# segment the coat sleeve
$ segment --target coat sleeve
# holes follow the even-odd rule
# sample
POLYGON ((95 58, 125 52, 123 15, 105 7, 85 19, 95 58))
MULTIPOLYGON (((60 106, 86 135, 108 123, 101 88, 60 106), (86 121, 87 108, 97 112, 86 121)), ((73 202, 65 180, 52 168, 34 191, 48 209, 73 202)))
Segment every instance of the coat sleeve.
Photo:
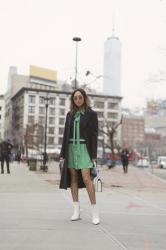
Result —
POLYGON ((68 121, 69 113, 66 115, 65 126, 63 135, 62 148, 61 146, 60 158, 65 158, 65 152, 66 142, 67 128, 68 121))
POLYGON ((91 126, 90 130, 91 136, 90 134, 91 138, 91 155, 92 159, 96 159, 97 157, 97 147, 98 131, 98 118, 97 113, 93 111, 91 115, 91 120, 90 125, 91 123, 90 127, 91 126))

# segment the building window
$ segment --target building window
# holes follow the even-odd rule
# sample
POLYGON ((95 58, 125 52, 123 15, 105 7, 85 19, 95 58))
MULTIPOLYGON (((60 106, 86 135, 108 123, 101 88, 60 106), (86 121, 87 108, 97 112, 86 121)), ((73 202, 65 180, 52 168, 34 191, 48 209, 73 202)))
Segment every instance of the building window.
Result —
POLYGON ((45 107, 39 107, 39 114, 45 114, 45 107))
POLYGON ((117 109, 118 107, 118 103, 108 103, 108 109, 117 109))
POLYGON ((98 141, 98 147, 102 147, 103 149, 104 142, 103 144, 103 139, 102 141, 98 141))
POLYGON ((99 137, 103 137, 103 131, 99 131, 98 135, 99 137))
POLYGON ((63 138, 59 137, 58 140, 58 144, 60 144, 61 145, 63 141, 63 138))
POLYGON ((116 122, 107 122, 108 127, 109 127, 113 128, 116 124, 116 122))
POLYGON ((35 111, 35 106, 29 106, 28 109, 28 113, 33 113, 34 115, 35 111))
POLYGON ((1 116, 0 114, 0 118, 1 120, 1 116))
POLYGON ((28 122, 29 124, 34 123, 34 116, 29 115, 28 118, 28 122))
POLYGON ((49 104, 51 105, 55 105, 55 98, 52 98, 52 96, 49 100, 49 104))
POLYGON ((103 112, 97 112, 99 118, 101 118, 102 117, 103 119, 103 114, 104 116, 103 112))
POLYGON ((2 110, 2 107, 0 105, 0 110, 2 110))
POLYGON ((54 137, 48 137, 48 144, 54 144, 54 137))
POLYGON ((65 119, 64 118, 60 118, 59 120, 59 124, 62 125, 64 125, 65 119))
POLYGON ((97 101, 99 102, 94 102, 94 107, 97 108, 103 109, 104 107, 104 102, 101 102, 97 101))
POLYGON ((53 117, 49 117, 49 124, 55 124, 55 118, 53 117))
POLYGON ((39 116, 39 124, 44 125, 45 123, 45 117, 41 116, 39 116))
POLYGON ((50 116, 51 115, 55 115, 55 108, 50 108, 49 111, 50 116))
POLYGON ((104 121, 99 121, 99 127, 102 128, 103 128, 104 124, 104 121))
POLYGON ((65 114, 65 109, 60 109, 59 111, 59 115, 60 115, 64 116, 65 114))
POLYGON ((114 113, 108 112, 107 116, 108 118, 117 119, 118 118, 118 114, 116 113, 114 113))
POLYGON ((34 105, 35 101, 35 96, 31 95, 29 95, 29 103, 33 103, 34 105))
POLYGON ((59 102, 59 106, 60 105, 64 106, 65 104, 65 98, 60 98, 59 102))
POLYGON ((55 128, 53 127, 49 127, 48 133, 50 134, 54 134, 54 132, 55 128))
POLYGON ((64 131, 64 128, 59 128, 59 134, 62 135, 63 135, 64 131))
POLYGON ((44 97, 41 97, 40 95, 39 100, 39 104, 45 104, 45 102, 44 97))

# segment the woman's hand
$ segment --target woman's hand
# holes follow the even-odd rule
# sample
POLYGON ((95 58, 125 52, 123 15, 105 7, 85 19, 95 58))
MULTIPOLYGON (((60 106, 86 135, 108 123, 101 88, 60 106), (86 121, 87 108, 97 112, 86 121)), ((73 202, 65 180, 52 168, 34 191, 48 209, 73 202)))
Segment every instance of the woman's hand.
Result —
POLYGON ((96 159, 92 159, 92 160, 94 167, 97 167, 96 159))

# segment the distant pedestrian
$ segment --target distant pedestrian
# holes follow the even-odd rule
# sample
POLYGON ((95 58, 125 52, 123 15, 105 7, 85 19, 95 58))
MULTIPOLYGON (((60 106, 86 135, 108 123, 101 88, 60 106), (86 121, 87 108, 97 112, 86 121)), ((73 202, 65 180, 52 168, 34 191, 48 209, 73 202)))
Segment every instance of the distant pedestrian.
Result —
POLYGON ((128 173, 128 166, 129 162, 128 158, 129 156, 129 152, 127 148, 123 148, 125 149, 122 149, 121 153, 120 151, 122 166, 123 164, 123 169, 124 173, 128 173))
POLYGON ((74 221, 80 219, 80 215, 79 198, 78 192, 79 188, 86 188, 88 193, 91 204, 92 219, 92 223, 96 225, 100 223, 99 215, 97 210, 96 203, 95 190, 94 185, 91 179, 92 175, 91 170, 93 166, 93 162, 95 162, 97 157, 97 146, 98 126, 98 122, 97 113, 90 108, 89 103, 89 99, 86 93, 83 89, 77 89, 73 91, 71 97, 70 110, 67 114, 66 119, 63 140, 62 147, 60 155, 60 160, 64 160, 60 184, 60 188, 66 189, 70 186, 73 200, 73 204, 74 210, 71 220, 74 221))
POLYGON ((16 160, 19 164, 21 160, 21 152, 19 150, 16 155, 16 160))
POLYGON ((43 165, 47 165, 46 164, 48 161, 48 156, 47 152, 44 152, 43 155, 43 165))
POLYGON ((0 143, 0 152, 1 158, 0 156, 1 160, 1 174, 4 174, 4 162, 6 162, 7 169, 7 173, 10 174, 10 169, 9 165, 10 161, 11 151, 13 147, 9 140, 5 141, 4 141, 0 143))

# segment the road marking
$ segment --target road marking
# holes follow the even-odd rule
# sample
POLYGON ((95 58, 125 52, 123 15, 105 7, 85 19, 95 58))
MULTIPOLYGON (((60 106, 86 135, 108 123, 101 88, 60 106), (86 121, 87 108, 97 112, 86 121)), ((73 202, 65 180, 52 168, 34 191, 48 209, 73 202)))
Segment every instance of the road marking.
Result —
POLYGON ((162 211, 166 211, 166 208, 162 208, 157 205, 155 205, 151 203, 150 202, 145 200, 146 199, 141 198, 136 195, 132 195, 131 193, 127 193, 129 192, 125 190, 126 191, 122 190, 115 190, 113 191, 121 194, 126 195, 133 198, 134 199, 140 200, 142 202, 148 207, 151 207, 162 211))
POLYGON ((134 203, 131 201, 130 201, 127 207, 127 208, 131 209, 129 208, 140 208, 144 207, 144 206, 134 203))

